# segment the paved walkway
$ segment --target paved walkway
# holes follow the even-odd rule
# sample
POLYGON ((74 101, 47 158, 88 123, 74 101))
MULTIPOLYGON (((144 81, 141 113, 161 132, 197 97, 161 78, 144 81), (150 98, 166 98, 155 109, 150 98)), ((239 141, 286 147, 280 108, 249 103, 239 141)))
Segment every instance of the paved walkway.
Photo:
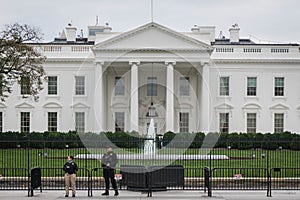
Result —
POLYGON ((139 192, 124 191, 120 191, 120 196, 116 197, 112 195, 107 197, 102 197, 101 194, 102 191, 97 191, 93 193, 95 195, 92 197, 87 197, 87 192, 83 191, 78 191, 76 198, 71 197, 67 198, 64 197, 64 191, 43 191, 43 193, 35 192, 35 197, 27 197, 27 192, 23 191, 0 191, 0 200, 18 200, 25 199, 40 200, 69 199, 84 199, 88 200, 97 199, 116 199, 125 200, 138 199, 161 200, 159 199, 166 200, 176 199, 189 200, 203 199, 212 200, 253 200, 262 200, 260 199, 277 200, 287 199, 292 200, 300 200, 300 191, 273 191, 272 193, 273 197, 266 197, 266 191, 213 191, 213 197, 209 198, 205 193, 198 191, 175 191, 157 192, 153 193, 153 197, 148 199, 147 194, 139 192))

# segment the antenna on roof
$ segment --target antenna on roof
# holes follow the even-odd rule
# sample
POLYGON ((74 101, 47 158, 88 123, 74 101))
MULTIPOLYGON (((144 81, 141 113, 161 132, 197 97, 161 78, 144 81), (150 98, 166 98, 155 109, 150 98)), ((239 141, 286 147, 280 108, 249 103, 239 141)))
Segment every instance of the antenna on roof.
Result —
POLYGON ((153 0, 151 0, 151 22, 153 22, 153 0))
POLYGON ((97 26, 99 22, 99 18, 97 14, 96 19, 96 26, 97 26))

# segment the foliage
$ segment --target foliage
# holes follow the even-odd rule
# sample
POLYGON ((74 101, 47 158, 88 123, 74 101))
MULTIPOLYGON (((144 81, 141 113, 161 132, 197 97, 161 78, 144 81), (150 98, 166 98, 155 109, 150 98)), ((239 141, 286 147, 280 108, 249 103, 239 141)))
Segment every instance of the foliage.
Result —
POLYGON ((21 25, 17 23, 11 25, 6 25, 5 29, 0 34, 0 86, 1 90, 0 93, 0 98, 3 102, 8 95, 8 94, 12 92, 12 88, 15 83, 24 84, 26 85, 26 95, 32 96, 36 102, 38 99, 38 92, 43 89, 42 85, 44 80, 45 72, 42 66, 42 64, 46 58, 40 54, 30 43, 38 43, 42 38, 41 34, 39 30, 33 27, 26 25, 21 25))
MULTIPOLYGON (((99 134, 91 133, 78 134, 74 130, 67 133, 57 132, 33 132, 28 134, 16 132, 8 132, 0 133, 0 148, 14 148, 18 146, 24 147, 28 145, 32 148, 65 148, 66 144, 70 148, 82 148, 86 147, 91 148, 104 148, 111 144, 121 148, 135 149, 133 148, 142 149, 146 138, 140 135, 136 132, 103 132, 99 134)), ((178 133, 168 132, 163 135, 162 141, 161 142, 157 136, 156 140, 159 141, 159 149, 161 146, 168 148, 184 148, 188 146, 192 149, 203 148, 205 147, 204 139, 208 143, 207 138, 218 139, 214 147, 215 148, 226 148, 243 150, 256 149, 276 150, 281 149, 300 150, 300 135, 288 132, 272 134, 268 133, 264 134, 260 133, 251 134, 245 133, 221 133, 223 134, 215 133, 211 133, 207 135, 203 133, 178 133)))

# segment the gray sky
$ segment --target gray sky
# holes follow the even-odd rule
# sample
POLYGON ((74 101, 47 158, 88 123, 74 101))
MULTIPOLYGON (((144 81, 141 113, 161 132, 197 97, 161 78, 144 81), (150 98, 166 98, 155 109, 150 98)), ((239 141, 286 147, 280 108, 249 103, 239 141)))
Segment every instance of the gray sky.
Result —
MULTIPOLYGON (((216 38, 221 30, 225 36, 228 36, 228 29, 232 24, 238 23, 241 29, 241 38, 247 38, 251 35, 257 38, 265 41, 286 42, 295 42, 300 43, 300 0, 186 0, 154 0, 154 21, 168 27, 178 31, 189 31, 194 24, 216 26, 216 38)), ((87 25, 95 25, 96 14, 101 24, 108 22, 115 31, 126 31, 147 23, 151 21, 150 8, 151 0, 22 0, 0 0, 0 29, 3 29, 4 24, 9 24, 17 22, 29 24, 40 28, 44 34, 45 41, 51 41, 70 22, 79 29, 83 29, 86 33, 87 25)))

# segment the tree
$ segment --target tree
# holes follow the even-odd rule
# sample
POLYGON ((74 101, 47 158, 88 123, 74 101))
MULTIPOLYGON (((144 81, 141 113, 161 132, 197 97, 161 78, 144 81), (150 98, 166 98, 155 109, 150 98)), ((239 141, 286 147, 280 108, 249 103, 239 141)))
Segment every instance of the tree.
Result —
POLYGON ((6 25, 4 31, 0 32, 0 97, 1 101, 5 101, 5 98, 7 98, 9 93, 11 93, 13 89, 13 85, 16 83, 20 84, 23 89, 27 87, 26 93, 22 93, 23 97, 32 96, 36 102, 39 98, 38 95, 39 91, 43 89, 42 85, 45 78, 45 72, 41 64, 45 61, 45 58, 37 49, 33 43, 39 43, 42 39, 42 35, 39 30, 33 27, 26 25, 21 25, 16 23, 11 25, 6 25))

